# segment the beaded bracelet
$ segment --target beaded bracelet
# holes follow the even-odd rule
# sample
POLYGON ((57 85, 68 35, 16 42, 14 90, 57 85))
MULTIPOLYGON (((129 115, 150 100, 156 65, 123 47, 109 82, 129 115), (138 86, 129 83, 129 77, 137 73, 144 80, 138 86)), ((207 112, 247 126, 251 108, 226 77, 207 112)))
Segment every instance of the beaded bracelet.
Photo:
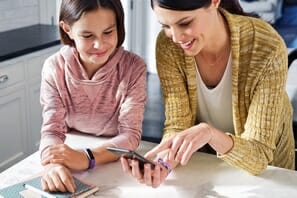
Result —
POLYGON ((84 149, 84 151, 86 154, 89 160, 89 165, 88 169, 93 169, 94 168, 96 163, 95 160, 94 156, 92 152, 89 148, 85 148, 87 149, 84 149))
POLYGON ((167 169, 168 171, 168 175, 172 170, 169 163, 165 162, 160 158, 158 158, 157 162, 167 169))

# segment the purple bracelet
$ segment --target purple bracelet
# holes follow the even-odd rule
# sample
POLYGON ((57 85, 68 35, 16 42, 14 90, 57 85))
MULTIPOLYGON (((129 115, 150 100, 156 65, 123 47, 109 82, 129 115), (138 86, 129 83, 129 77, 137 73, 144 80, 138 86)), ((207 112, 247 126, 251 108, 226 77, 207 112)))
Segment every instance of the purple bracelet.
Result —
POLYGON ((89 160, 89 165, 88 169, 93 169, 94 168, 96 163, 95 160, 94 156, 92 152, 89 148, 88 148, 84 149, 84 150, 89 160))
POLYGON ((160 158, 158 158, 157 162, 167 169, 168 171, 168 175, 170 173, 172 169, 170 167, 169 163, 165 162, 160 158))

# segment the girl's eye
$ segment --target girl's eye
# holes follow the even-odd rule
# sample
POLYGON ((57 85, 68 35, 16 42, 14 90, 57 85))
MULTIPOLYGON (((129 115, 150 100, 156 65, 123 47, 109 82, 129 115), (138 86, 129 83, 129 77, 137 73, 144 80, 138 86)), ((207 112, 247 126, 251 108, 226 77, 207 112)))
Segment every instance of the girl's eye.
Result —
POLYGON ((91 35, 82 35, 83 38, 89 38, 93 35, 89 34, 91 35))
POLYGON ((107 31, 103 33, 107 35, 112 33, 113 31, 114 30, 109 30, 111 31, 107 31))

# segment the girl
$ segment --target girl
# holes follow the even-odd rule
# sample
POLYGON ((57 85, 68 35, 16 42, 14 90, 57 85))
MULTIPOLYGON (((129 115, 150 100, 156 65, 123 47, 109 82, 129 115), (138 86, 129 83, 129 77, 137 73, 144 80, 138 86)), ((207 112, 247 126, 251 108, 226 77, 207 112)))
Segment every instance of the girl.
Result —
POLYGON ((61 39, 64 45, 59 52, 50 57, 45 61, 42 74, 41 94, 40 98, 43 109, 43 122, 41 132, 42 136, 40 146, 41 162, 45 169, 41 182, 44 190, 52 191, 73 192, 75 188, 70 170, 81 170, 92 169, 96 165, 113 161, 117 159, 115 155, 109 152, 104 148, 111 146, 135 150, 139 144, 141 137, 141 131, 146 94, 146 67, 144 61, 136 55, 124 50, 121 46, 125 38, 123 9, 120 0, 63 0, 60 11, 60 29, 61 39), (70 131, 76 131, 97 136, 113 137, 103 145, 94 149, 74 150, 64 144, 65 134, 70 131))

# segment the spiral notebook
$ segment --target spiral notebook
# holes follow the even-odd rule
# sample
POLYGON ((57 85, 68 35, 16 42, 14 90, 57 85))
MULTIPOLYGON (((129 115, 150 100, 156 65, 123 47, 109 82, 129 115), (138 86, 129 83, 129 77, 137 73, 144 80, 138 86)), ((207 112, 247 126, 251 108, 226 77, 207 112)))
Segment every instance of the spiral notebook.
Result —
POLYGON ((30 197, 30 198, 37 197, 43 198, 46 197, 64 198, 73 197, 78 197, 83 198, 88 196, 99 190, 100 189, 96 186, 89 185, 84 183, 78 179, 74 178, 76 189, 74 193, 70 193, 66 192, 67 193, 59 192, 50 192, 52 193, 42 191, 41 182, 40 183, 41 177, 37 177, 30 180, 25 181, 2 189, 0 189, 0 198, 20 198, 25 197, 23 198, 30 197), (30 190, 30 189, 25 187, 25 185, 29 185, 34 190, 30 190))

